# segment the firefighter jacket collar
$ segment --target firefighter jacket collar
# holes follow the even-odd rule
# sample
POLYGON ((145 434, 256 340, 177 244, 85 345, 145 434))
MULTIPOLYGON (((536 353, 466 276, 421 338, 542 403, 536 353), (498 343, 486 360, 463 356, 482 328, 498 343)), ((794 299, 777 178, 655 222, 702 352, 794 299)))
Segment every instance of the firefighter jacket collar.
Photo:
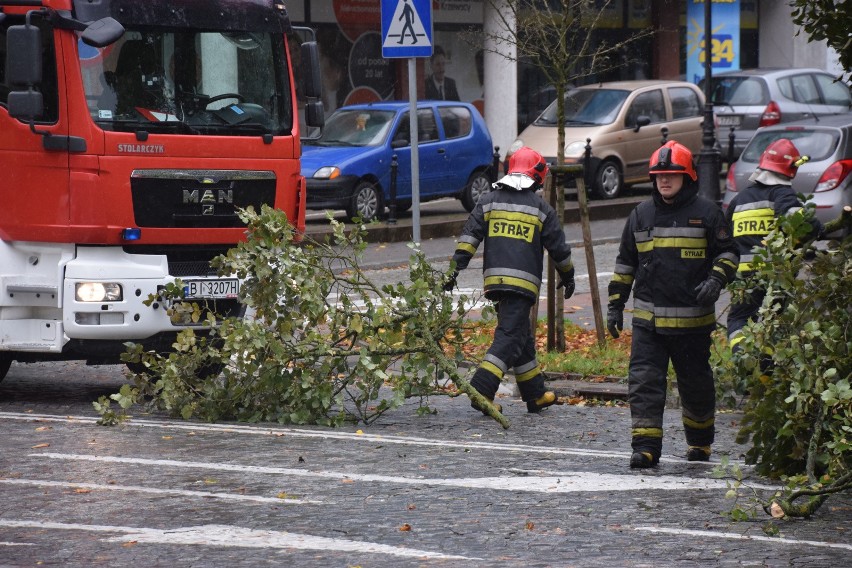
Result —
POLYGON ((530 177, 521 173, 512 173, 506 175, 496 182, 497 183, 492 184, 495 189, 499 189, 503 187, 519 191, 530 188, 537 182, 530 177))
POLYGON ((753 174, 749 178, 749 182, 756 182, 768 186, 781 185, 792 186, 792 179, 781 174, 768 170, 764 170, 758 167, 753 174))

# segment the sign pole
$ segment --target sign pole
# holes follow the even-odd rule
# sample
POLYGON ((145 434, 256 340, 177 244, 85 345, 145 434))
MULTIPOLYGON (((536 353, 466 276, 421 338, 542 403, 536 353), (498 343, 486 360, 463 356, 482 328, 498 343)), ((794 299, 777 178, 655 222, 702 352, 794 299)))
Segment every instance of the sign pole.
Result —
POLYGON ((416 244, 420 244, 420 214, 419 171, 419 135, 417 111, 416 66, 416 58, 408 58, 408 76, 410 116, 411 150, 412 201, 412 241, 416 244))

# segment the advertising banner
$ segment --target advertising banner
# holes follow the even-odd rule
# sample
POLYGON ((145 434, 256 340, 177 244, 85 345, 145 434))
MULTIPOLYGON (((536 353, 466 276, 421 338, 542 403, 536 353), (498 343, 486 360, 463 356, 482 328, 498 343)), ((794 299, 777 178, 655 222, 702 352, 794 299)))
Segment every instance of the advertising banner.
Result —
MULTIPOLYGON (((711 7, 710 45, 711 51, 711 68, 713 73, 740 69, 740 0, 713 0, 711 7)), ((704 76, 705 54, 704 42, 705 42, 704 0, 687 0, 687 57, 686 76, 687 80, 697 84, 704 76)))

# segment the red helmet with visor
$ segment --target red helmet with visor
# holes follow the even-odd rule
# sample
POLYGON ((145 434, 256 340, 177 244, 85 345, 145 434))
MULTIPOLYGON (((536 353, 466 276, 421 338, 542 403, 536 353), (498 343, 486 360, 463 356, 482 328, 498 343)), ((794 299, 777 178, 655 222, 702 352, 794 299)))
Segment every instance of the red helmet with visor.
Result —
POLYGON ((665 173, 668 174, 679 174, 688 175, 693 181, 697 181, 697 175, 693 163, 693 156, 689 149, 683 145, 672 140, 667 142, 652 154, 649 164, 649 174, 652 175, 665 173))

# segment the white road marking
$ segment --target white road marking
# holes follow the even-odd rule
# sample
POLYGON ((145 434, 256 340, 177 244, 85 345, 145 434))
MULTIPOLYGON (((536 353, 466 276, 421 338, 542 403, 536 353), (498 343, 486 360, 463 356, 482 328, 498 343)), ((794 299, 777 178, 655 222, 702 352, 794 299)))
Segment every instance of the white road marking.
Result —
POLYGON ((802 545, 844 549, 852 551, 852 545, 848 544, 806 540, 790 539, 779 537, 775 537, 756 535, 747 535, 735 533, 670 528, 654 527, 635 527, 634 530, 640 531, 678 535, 718 538, 751 541, 758 541, 776 544, 784 544, 797 546, 802 545))
POLYGON ((409 548, 392 546, 374 543, 307 535, 283 531, 258 530, 230 525, 208 525, 163 529, 32 521, 16 521, 0 519, 0 526, 15 528, 31 528, 57 530, 71 530, 112 533, 123 533, 118 536, 108 537, 107 542, 122 542, 133 541, 140 543, 219 546, 224 547, 294 549, 382 554, 404 557, 441 559, 482 560, 477 558, 445 554, 409 548))
POLYGON ((323 504, 323 501, 258 496, 215 492, 184 490, 162 489, 140 486, 109 484, 77 483, 30 479, 0 479, 0 484, 47 487, 58 487, 70 489, 82 489, 98 491, 117 491, 136 492, 152 494, 227 500, 256 502, 278 504, 323 504))
POLYGON ((721 491, 727 488, 725 480, 653 475, 619 475, 583 472, 564 472, 558 475, 544 476, 518 476, 463 478, 434 478, 397 476, 331 471, 312 471, 300 469, 221 463, 70 454, 45 452, 29 454, 29 457, 63 460, 148 466, 160 468, 176 468, 209 470, 337 480, 341 481, 428 486, 457 487, 517 492, 560 493, 667 490, 693 490, 716 489, 721 491))
MULTIPOLYGON (((198 432, 229 433, 264 436, 314 438, 376 444, 375 443, 462 449, 493 450, 500 452, 515 452, 529 454, 569 455, 622 460, 629 460, 630 453, 602 450, 557 447, 454 440, 450 441, 415 437, 334 431, 313 430, 294 428, 271 428, 240 424, 208 424, 138 419, 133 418, 124 424, 129 426, 198 432)), ((96 423, 97 418, 82 416, 66 416, 0 412, 0 419, 40 422, 96 423)), ((659 461, 671 463, 684 463, 684 458, 663 456, 659 461)), ((714 466, 714 462, 694 462, 698 466, 714 466)), ((729 463, 747 467, 742 461, 731 459, 729 463)))

